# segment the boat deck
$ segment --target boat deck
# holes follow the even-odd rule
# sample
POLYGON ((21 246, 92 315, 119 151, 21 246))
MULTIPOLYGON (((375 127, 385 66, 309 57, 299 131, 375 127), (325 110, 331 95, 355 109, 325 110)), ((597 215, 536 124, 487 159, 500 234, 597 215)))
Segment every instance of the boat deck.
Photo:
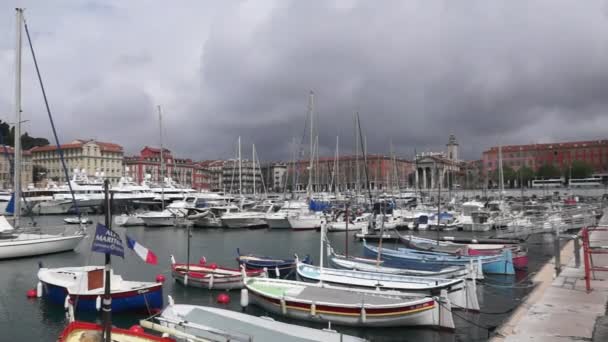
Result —
MULTIPOLYGON (((153 341, 150 339, 136 336, 132 336, 115 332, 112 332, 112 341, 119 342, 148 342, 153 341)), ((78 329, 73 331, 66 337, 65 342, 76 342, 83 341, 82 336, 86 333, 91 333, 90 330, 84 329, 78 329)))
POLYGON ((363 303, 373 305, 393 305, 395 304, 413 300, 421 299, 421 297, 392 296, 388 295, 368 293, 368 292, 347 291, 330 288, 324 288, 314 287, 310 286, 303 289, 295 298, 305 300, 318 302, 339 303, 343 305, 360 305, 363 303))
POLYGON ((298 300, 315 302, 334 303, 339 303, 342 305, 354 305, 359 306, 363 303, 373 305, 392 305, 413 300, 421 299, 421 297, 405 296, 395 296, 384 294, 375 294, 370 292, 343 290, 330 287, 303 286, 291 287, 283 287, 272 285, 256 284, 252 286, 260 291, 276 297, 280 297, 284 296, 298 300))
MULTIPOLYGON (((326 342, 351 341, 363 341, 359 339, 337 333, 332 333, 319 330, 296 326, 289 326, 287 327, 283 324, 269 319, 261 324, 253 324, 244 319, 239 319, 235 317, 231 317, 206 310, 194 309, 183 317, 186 321, 208 327, 213 327, 213 332, 209 331, 205 332, 195 328, 189 327, 189 329, 196 330, 196 335, 206 336, 210 337, 224 334, 225 338, 229 335, 246 339, 250 337, 252 341, 283 342, 305 342, 322 341, 326 342)), ((255 317, 258 322, 260 321, 255 317)))

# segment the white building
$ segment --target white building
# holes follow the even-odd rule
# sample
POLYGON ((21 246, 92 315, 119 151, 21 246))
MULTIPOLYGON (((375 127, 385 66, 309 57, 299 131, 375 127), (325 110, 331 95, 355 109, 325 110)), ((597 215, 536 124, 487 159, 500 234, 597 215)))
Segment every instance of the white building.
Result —
MULTIPOLYGON (((97 174, 103 173, 107 179, 114 183, 118 181, 122 175, 123 165, 123 150, 122 146, 113 143, 101 142, 93 140, 75 140, 69 143, 61 145, 70 179, 74 169, 85 170, 88 177, 93 177, 97 174)), ((66 182, 65 173, 61 162, 59 152, 56 145, 47 145, 49 146, 35 147, 30 150, 32 163, 41 170, 46 173, 46 178, 61 182, 66 182)))

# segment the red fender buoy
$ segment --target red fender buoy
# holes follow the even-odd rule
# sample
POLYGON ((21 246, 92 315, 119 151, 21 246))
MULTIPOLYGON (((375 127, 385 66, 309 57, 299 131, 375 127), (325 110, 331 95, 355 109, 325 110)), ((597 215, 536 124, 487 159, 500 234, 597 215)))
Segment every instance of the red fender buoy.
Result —
POLYGON ((144 331, 142 327, 138 325, 134 325, 129 328, 129 331, 136 333, 143 333, 144 331))
POLYGON ((29 289, 26 293, 27 298, 36 298, 37 296, 37 290, 35 289, 29 289))
POLYGON ((226 304, 230 303, 230 297, 228 294, 224 293, 220 293, 217 297, 217 303, 222 304, 226 304))
POLYGON ((161 283, 165 281, 165 276, 162 274, 158 274, 155 279, 157 281, 155 282, 159 282, 161 283))

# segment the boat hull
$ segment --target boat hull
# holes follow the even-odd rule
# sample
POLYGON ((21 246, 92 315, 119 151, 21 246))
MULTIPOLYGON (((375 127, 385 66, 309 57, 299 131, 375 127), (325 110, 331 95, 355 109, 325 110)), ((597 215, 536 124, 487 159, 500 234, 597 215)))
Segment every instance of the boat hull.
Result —
POLYGON ((223 224, 220 218, 201 218, 193 221, 194 226, 200 228, 222 228, 223 224))
POLYGON ((150 227, 165 227, 174 226, 175 224, 175 218, 173 217, 140 217, 143 221, 145 226, 150 227))
POLYGON ((120 226, 128 227, 131 226, 141 226, 145 225, 144 221, 139 217, 134 215, 123 215, 119 216, 115 216, 114 219, 114 223, 120 226))
MULTIPOLYGON (((130 291, 112 292, 112 312, 142 311, 162 308, 163 304, 162 288, 162 284, 156 284, 148 287, 130 291)), ((68 292, 67 288, 42 281, 43 289, 43 297, 58 305, 64 305, 68 292)), ((97 311, 96 306, 97 297, 101 295, 93 294, 69 294, 74 306, 75 310, 82 311, 97 311)))
MULTIPOLYGON (((295 275, 296 261, 295 259, 278 259, 267 257, 251 255, 240 255, 240 252, 237 248, 237 262, 241 265, 245 266, 245 270, 266 270, 268 276, 272 277, 283 278, 288 276, 295 275)), ((306 256, 302 261, 304 263, 311 263, 310 257, 306 256)))
POLYGON ((222 218, 222 224, 227 228, 232 228, 230 229, 239 228, 245 228, 266 227, 267 225, 265 219, 260 217, 261 218, 225 218, 227 219, 222 218))
POLYGON ((329 256, 329 262, 333 267, 341 269, 356 270, 370 272, 375 272, 389 274, 428 277, 459 278, 462 278, 471 276, 465 267, 454 266, 450 266, 438 271, 430 271, 406 269, 391 267, 378 266, 346 260, 339 258, 329 256))
MULTIPOLYGON (((506 274, 511 275, 515 274, 514 266, 512 260, 512 254, 510 250, 505 250, 503 254, 492 256, 466 257, 457 257, 417 251, 410 252, 406 249, 400 248, 399 250, 383 249, 381 255, 382 259, 387 261, 387 265, 397 265, 400 267, 430 270, 436 270, 447 265, 458 265, 465 266, 475 262, 482 262, 482 272, 492 274, 506 274)), ((367 245, 364 245, 364 255, 371 257, 377 257, 377 250, 367 245)))
POLYGON ((13 242, 0 240, 0 259, 4 259, 26 257, 63 252, 74 250, 86 235, 78 235, 36 239, 34 234, 30 234, 34 236, 30 239, 26 239, 14 241, 13 242))
POLYGON ((282 217, 284 218, 266 218, 266 222, 270 229, 290 229, 292 228, 289 221, 287 217, 282 217))
POLYGON ((73 206, 73 201, 63 201, 59 202, 53 201, 47 201, 45 202, 40 202, 35 205, 32 210, 35 213, 40 215, 67 214, 73 206))
POLYGON ((450 280, 438 278, 430 278, 394 275, 389 275, 373 272, 351 271, 339 269, 330 269, 324 268, 321 273, 319 267, 315 266, 299 264, 297 267, 297 273, 300 278, 306 281, 313 282, 318 282, 322 280, 325 283, 349 287, 386 290, 396 290, 402 292, 406 295, 435 296, 439 296, 442 290, 446 291, 452 304, 459 308, 477 311, 480 309, 476 291, 476 286, 474 280, 468 283, 463 279, 454 279, 450 280))
POLYGON ((289 217, 288 219, 291 229, 296 230, 311 230, 320 229, 323 221, 319 218, 312 216, 310 217, 289 217))
MULTIPOLYGON (((103 327, 97 324, 86 322, 75 321, 70 323, 63 331, 59 337, 58 342, 73 342, 82 341, 82 334, 85 332, 103 332, 103 327)), ((129 330, 112 327, 112 335, 113 341, 122 342, 132 341, 145 342, 175 342, 175 340, 169 338, 150 335, 143 332, 137 332, 129 330)))
POLYGON ((327 304, 328 305, 315 304, 314 316, 312 306, 314 304, 290 300, 285 300, 284 311, 280 299, 268 297, 256 292, 251 291, 251 299, 254 304, 272 313, 292 318, 315 322, 330 322, 341 325, 361 327, 383 327, 406 326, 431 326, 436 324, 439 320, 439 314, 438 305, 433 299, 429 299, 422 304, 410 305, 404 305, 400 307, 392 308, 366 308, 364 312, 360 307, 346 307, 327 304))
MULTIPOLYGON (((240 289, 244 287, 243 278, 241 271, 222 267, 212 268, 200 265, 191 265, 189 273, 186 271, 186 264, 176 264, 172 266, 172 276, 175 280, 177 282, 185 286, 195 287, 209 289, 221 290, 240 289), (187 284, 185 281, 185 274, 188 273, 188 279, 187 284)), ((263 271, 259 270, 247 271, 247 276, 250 277, 262 276, 263 271)))

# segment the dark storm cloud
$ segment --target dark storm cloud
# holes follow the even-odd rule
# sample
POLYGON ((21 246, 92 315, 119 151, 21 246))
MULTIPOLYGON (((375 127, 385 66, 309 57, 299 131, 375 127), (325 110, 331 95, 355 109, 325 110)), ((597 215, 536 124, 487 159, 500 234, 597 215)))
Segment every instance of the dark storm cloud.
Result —
MULTIPOLYGON (((90 2, 83 6, 68 2, 49 10, 64 23, 77 23, 77 30, 36 15, 38 31, 51 33, 37 37, 39 47, 64 125, 67 137, 96 137, 119 142, 132 152, 158 141, 155 104, 164 104, 166 142, 176 153, 198 159, 234 156, 237 137, 242 136, 244 155, 249 156, 254 142, 262 159, 290 159, 290 141, 309 137, 304 130, 309 89, 315 91, 317 127, 322 155, 333 155, 337 134, 345 154, 354 149, 353 113, 358 110, 370 152, 388 153, 391 142, 399 155, 410 157, 414 150, 442 150, 450 133, 456 134, 465 158, 479 158, 481 150, 496 144, 527 143, 565 139, 605 138, 608 121, 608 6, 603 1, 508 1, 303 1, 195 2, 168 7, 161 3, 143 8, 121 2, 90 2), (77 117, 95 125, 81 124, 77 117)), ((5 38, 0 45, 0 79, 12 86, 11 26, 1 23, 0 30, 5 38)), ((0 113, 10 112, 12 90, 0 94, 0 113)), ((38 2, 27 9, 34 16, 38 2)), ((10 19, 12 13, 4 12, 2 18, 10 19)))

